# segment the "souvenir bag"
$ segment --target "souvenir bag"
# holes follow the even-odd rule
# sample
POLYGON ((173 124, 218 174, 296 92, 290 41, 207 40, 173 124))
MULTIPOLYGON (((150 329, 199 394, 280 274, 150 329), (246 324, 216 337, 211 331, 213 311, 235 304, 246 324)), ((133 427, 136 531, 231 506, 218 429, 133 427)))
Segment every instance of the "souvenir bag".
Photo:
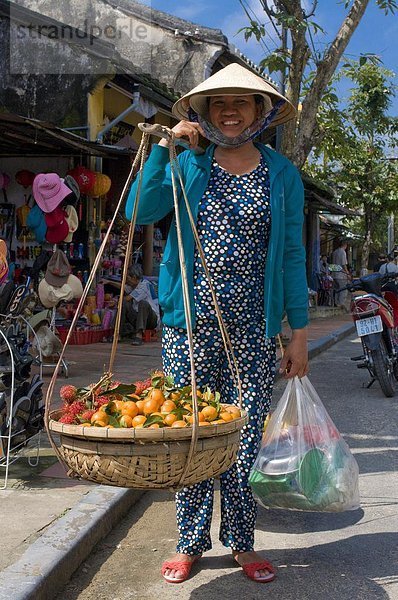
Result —
POLYGON ((307 377, 300 378, 296 377, 289 380, 283 395, 269 421, 264 434, 261 447, 250 475, 249 481, 258 502, 264 507, 314 511, 337 512, 357 509, 359 505, 358 474, 359 472, 357 463, 327 412, 316 391, 307 377))

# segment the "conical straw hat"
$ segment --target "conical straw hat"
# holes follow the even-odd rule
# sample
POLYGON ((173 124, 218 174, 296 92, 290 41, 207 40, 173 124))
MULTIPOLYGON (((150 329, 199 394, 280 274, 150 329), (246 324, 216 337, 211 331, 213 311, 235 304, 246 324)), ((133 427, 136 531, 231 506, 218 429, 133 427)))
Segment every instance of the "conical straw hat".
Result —
POLYGON ((269 100, 271 99, 272 104, 281 99, 286 102, 280 107, 276 116, 269 126, 274 127, 294 118, 296 112, 290 101, 278 92, 276 88, 259 76, 242 66, 236 63, 232 63, 207 79, 177 101, 174 105, 172 111, 175 116, 180 119, 189 120, 188 111, 190 107, 204 118, 208 118, 208 105, 207 100, 208 96, 230 95, 262 95, 266 101, 265 107, 270 109, 269 100))

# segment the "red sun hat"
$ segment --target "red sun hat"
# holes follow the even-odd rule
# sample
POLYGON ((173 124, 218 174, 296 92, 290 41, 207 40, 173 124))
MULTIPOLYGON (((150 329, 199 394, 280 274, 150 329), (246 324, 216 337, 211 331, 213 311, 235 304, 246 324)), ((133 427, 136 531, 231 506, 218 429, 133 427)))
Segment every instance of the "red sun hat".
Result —
POLYGON ((31 187, 35 178, 35 173, 29 170, 23 169, 22 169, 15 174, 15 178, 16 182, 25 188, 31 187))
POLYGON ((55 210, 50 213, 45 214, 45 219, 47 227, 46 239, 49 243, 56 244, 64 241, 69 234, 69 225, 67 219, 67 215, 64 209, 58 206, 55 210))
POLYGON ((78 166, 73 169, 67 172, 67 174, 73 177, 73 178, 77 183, 82 194, 88 194, 94 186, 95 182, 95 173, 85 167, 81 166, 78 166))

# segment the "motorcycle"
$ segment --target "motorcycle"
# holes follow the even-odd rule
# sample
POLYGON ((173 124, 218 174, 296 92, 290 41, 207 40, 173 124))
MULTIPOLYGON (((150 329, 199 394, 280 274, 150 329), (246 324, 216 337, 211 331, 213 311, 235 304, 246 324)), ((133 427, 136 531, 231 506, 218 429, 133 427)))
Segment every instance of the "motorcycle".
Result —
POLYGON ((386 397, 394 397, 398 378, 398 289, 395 283, 397 275, 382 275, 378 273, 374 273, 353 280, 344 288, 352 292, 362 291, 366 293, 351 297, 351 312, 357 331, 362 343, 363 355, 350 359, 359 362, 358 368, 366 368, 371 376, 371 380, 367 386, 368 389, 377 379, 383 392, 386 397))

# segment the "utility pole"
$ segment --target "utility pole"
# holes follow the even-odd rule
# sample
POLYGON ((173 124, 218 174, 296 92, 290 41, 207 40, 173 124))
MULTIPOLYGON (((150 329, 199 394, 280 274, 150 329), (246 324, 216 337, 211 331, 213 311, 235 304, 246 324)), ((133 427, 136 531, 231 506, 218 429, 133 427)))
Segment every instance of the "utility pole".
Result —
MULTIPOLYGON (((281 33, 281 49, 283 53, 283 56, 285 56, 285 52, 287 49, 287 39, 288 31, 286 27, 282 24, 281 33)), ((276 151, 279 152, 281 151, 282 140, 283 134, 283 125, 279 125, 276 129, 276 151)), ((281 71, 281 79, 280 83, 281 89, 281 94, 285 97, 286 89, 286 85, 287 69, 285 65, 281 71)))
POLYGON ((388 249, 388 254, 390 254, 393 250, 395 245, 394 232, 394 213, 393 214, 392 212, 388 218, 387 237, 388 249))

